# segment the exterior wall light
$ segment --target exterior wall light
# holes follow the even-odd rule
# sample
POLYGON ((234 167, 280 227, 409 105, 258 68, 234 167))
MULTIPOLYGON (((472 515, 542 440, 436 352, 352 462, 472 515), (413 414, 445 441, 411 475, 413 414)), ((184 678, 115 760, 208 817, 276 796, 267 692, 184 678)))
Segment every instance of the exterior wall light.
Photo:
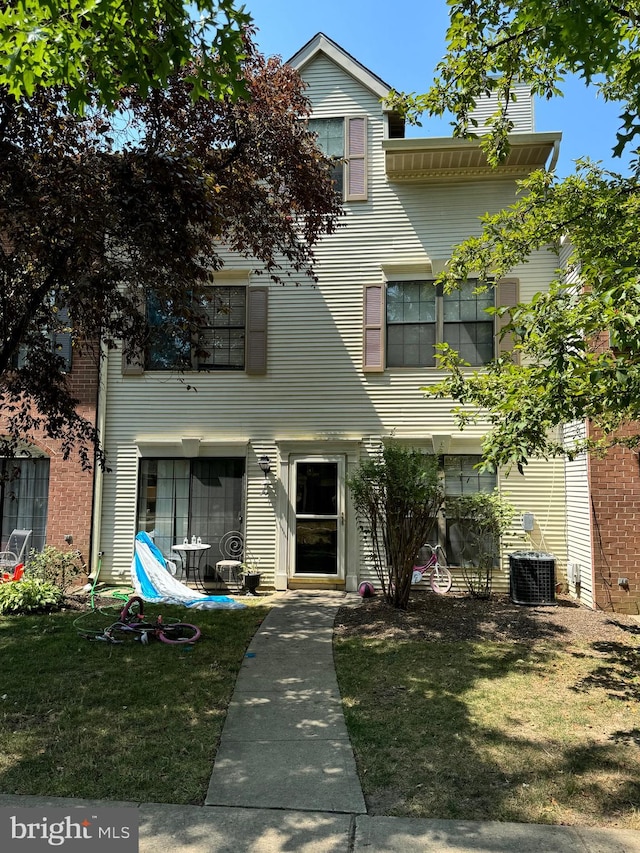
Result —
POLYGON ((268 455, 263 455, 259 458, 258 463, 264 474, 265 480, 267 479, 267 475, 270 473, 271 467, 271 461, 268 455))

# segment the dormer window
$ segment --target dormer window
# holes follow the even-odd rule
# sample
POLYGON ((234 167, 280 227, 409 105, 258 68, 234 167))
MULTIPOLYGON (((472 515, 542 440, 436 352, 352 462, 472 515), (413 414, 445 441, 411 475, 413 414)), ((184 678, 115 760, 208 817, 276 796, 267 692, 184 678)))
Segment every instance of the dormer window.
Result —
POLYGON ((353 116, 355 117, 319 118, 309 120, 309 130, 317 135, 317 143, 327 157, 334 159, 333 176, 336 190, 344 201, 367 201, 367 120, 365 116, 353 116))

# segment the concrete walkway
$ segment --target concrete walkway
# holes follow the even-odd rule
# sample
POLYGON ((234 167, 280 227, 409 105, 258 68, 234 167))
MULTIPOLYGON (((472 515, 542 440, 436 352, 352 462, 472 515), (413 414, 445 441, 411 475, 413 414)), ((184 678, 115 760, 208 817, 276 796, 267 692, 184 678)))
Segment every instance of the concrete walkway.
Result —
POLYGON ((139 853, 168 850, 172 853, 431 853, 629 853, 640 853, 640 832, 608 829, 486 822, 431 820, 368 816, 342 714, 332 655, 332 627, 337 609, 346 602, 358 603, 358 599, 338 593, 289 593, 275 596, 273 608, 250 645, 238 679, 221 740, 204 807, 125 802, 118 803, 0 795, 0 808, 57 806, 71 809, 122 806, 136 809, 140 830, 139 853))
POLYGON ((333 660, 332 637, 335 614, 345 599, 343 594, 290 593, 279 597, 250 645, 239 674, 223 731, 206 800, 207 806, 232 806, 248 808, 283 808, 364 815, 366 808, 343 715, 333 660))

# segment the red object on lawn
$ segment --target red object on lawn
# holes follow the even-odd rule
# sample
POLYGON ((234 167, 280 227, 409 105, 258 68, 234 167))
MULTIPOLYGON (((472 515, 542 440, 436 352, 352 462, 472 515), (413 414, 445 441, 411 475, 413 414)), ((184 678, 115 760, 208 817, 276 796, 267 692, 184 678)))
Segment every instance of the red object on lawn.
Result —
POLYGON ((16 566, 12 573, 8 572, 3 573, 0 579, 1 583, 18 581, 22 578, 24 571, 24 564, 22 563, 16 566))

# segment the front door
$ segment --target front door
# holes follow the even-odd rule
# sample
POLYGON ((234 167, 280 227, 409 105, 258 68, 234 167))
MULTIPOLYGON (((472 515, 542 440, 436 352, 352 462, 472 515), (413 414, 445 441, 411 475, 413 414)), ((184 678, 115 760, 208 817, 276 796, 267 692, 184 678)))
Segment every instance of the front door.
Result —
POLYGON ((344 460, 339 457, 308 458, 295 459, 293 467, 293 519, 291 565, 295 576, 343 576, 344 512, 343 508, 344 478, 344 460))

